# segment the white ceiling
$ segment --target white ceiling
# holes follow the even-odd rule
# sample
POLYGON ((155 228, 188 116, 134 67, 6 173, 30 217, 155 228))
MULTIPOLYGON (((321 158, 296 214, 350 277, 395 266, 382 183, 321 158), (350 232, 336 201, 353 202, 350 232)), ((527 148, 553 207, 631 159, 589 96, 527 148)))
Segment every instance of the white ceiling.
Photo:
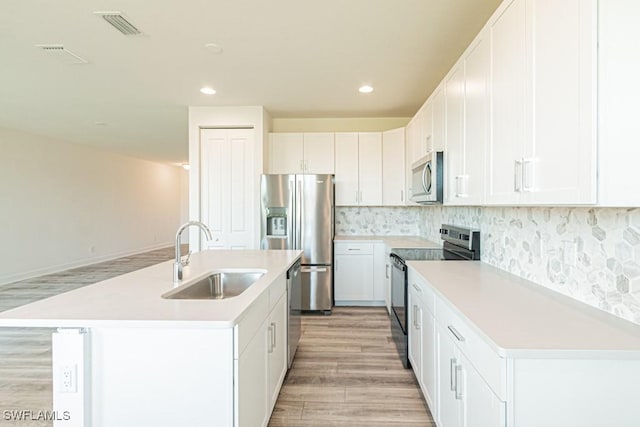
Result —
POLYGON ((90 145, 162 162, 181 162, 187 159, 187 106, 262 105, 275 117, 411 117, 499 4, 498 0, 77 0, 1 0, 0 13, 0 126, 90 145), (96 11, 122 11, 145 35, 125 37, 92 12, 96 11), (83 65, 73 65, 37 48, 35 44, 59 44, 90 61, 83 65), (375 87, 373 94, 361 95, 356 89, 365 82, 375 87), (214 54, 203 46, 215 42, 223 48, 223 54, 214 54), (201 95, 198 90, 206 84, 219 92, 212 96, 201 95))

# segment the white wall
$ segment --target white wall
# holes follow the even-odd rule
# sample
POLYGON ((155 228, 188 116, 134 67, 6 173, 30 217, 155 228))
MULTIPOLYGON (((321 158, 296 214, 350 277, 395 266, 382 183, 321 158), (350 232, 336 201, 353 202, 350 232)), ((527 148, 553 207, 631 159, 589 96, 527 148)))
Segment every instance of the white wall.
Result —
POLYGON ((272 120, 274 132, 364 132, 385 131, 406 126, 411 118, 397 118, 393 117, 391 118, 275 118, 272 120))
POLYGON ((171 245, 181 218, 180 168, 123 156, 98 150, 89 146, 74 144, 11 130, 0 128, 0 221, 2 232, 2 244, 0 248, 0 284, 152 249, 171 245))

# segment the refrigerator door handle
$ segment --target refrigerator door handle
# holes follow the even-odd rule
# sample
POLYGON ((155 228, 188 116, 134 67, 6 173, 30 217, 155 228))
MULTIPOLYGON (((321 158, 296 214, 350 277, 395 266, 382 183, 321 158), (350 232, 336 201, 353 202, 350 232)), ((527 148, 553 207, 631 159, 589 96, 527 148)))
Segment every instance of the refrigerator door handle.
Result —
POLYGON ((302 237, 304 224, 303 219, 303 198, 302 181, 301 177, 295 176, 296 183, 295 206, 296 212, 296 216, 295 220, 296 224, 296 239, 294 245, 294 249, 302 250, 302 237))
POLYGON ((295 206, 295 195, 294 191, 295 187, 295 176, 293 179, 289 178, 289 203, 288 214, 290 218, 288 220, 288 224, 287 249, 295 249, 295 244, 297 236, 295 215, 296 215, 295 206))
POLYGON ((327 267, 303 267, 302 269, 301 267, 301 272, 306 273, 321 273, 326 272, 328 271, 327 267))

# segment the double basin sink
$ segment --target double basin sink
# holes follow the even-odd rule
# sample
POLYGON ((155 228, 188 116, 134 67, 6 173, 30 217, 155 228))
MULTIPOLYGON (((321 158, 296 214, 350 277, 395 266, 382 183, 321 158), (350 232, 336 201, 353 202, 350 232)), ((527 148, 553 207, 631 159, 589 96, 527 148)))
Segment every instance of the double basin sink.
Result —
POLYGON ((257 269, 251 270, 236 270, 230 269, 216 271, 203 278, 188 282, 181 285, 162 295, 162 298, 169 299, 195 299, 199 300, 216 299, 225 299, 237 296, 242 293, 262 277, 266 272, 266 270, 257 269))

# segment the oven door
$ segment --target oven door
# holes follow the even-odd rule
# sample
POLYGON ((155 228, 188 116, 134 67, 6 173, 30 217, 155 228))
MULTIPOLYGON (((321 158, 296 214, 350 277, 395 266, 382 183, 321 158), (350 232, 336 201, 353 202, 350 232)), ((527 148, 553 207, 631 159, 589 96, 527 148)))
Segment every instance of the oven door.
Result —
POLYGON ((407 267, 403 260, 395 254, 390 254, 392 268, 391 281, 391 301, 392 311, 405 336, 407 332, 407 320, 406 315, 407 297, 406 293, 407 289, 406 279, 407 281, 407 267))

